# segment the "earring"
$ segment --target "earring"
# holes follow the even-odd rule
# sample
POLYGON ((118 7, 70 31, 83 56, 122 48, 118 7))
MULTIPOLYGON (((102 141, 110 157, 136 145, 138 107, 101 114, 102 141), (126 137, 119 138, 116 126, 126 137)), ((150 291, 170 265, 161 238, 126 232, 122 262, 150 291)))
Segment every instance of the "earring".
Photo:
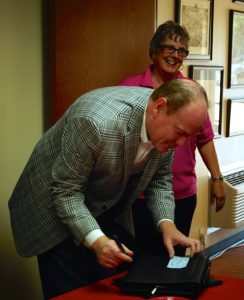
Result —
POLYGON ((179 69, 180 71, 183 70, 183 65, 181 65, 181 67, 179 69))

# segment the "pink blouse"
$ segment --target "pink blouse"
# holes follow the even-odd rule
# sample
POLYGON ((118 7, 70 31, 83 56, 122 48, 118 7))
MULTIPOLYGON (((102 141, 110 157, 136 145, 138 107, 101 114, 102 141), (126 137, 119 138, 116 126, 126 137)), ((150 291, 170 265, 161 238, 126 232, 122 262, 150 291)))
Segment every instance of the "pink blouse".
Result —
MULTIPOLYGON (((173 190, 175 195, 175 199, 181 199, 193 196, 196 192, 196 179, 195 168, 196 162, 195 153, 196 147, 200 146, 207 143, 214 138, 214 134, 210 120, 209 115, 206 121, 200 134, 194 137, 189 137, 186 142, 184 146, 180 147, 176 147, 174 151, 174 158, 172 167, 173 177, 173 190)), ((153 85, 151 72, 152 64, 143 73, 128 77, 121 81, 118 85, 131 86, 137 86, 144 87, 153 88, 153 85)), ((179 79, 185 78, 182 73, 178 70, 177 77, 179 79)))

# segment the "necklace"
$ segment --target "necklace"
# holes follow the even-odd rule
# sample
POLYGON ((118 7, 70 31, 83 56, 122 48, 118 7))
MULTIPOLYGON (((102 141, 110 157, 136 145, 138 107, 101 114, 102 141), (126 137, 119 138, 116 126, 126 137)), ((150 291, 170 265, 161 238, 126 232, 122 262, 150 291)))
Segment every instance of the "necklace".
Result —
POLYGON ((152 79, 154 89, 155 89, 159 86, 158 83, 157 77, 153 74, 152 79))
POLYGON ((153 87, 156 89, 157 88, 164 83, 163 80, 161 80, 159 81, 156 75, 153 73, 152 76, 153 87))

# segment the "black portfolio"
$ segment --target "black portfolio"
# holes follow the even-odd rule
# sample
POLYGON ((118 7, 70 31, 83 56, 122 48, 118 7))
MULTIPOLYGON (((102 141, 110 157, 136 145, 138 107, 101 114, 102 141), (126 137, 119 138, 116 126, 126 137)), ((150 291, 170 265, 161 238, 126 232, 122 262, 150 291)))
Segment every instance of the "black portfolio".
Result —
POLYGON ((189 260, 186 266, 182 268, 168 268, 169 258, 164 256, 150 255, 142 255, 137 257, 126 275, 122 278, 115 280, 114 284, 121 288, 125 292, 142 296, 145 298, 150 298, 158 296, 180 296, 192 299, 196 299, 203 289, 209 285, 214 285, 219 284, 222 282, 209 277, 210 267, 210 259, 202 254, 198 254, 188 258, 189 260))

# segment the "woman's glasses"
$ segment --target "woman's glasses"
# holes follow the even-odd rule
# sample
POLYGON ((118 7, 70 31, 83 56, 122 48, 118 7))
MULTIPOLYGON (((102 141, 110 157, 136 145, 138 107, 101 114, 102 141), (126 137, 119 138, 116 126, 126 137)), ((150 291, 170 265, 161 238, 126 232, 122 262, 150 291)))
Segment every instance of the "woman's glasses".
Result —
POLYGON ((158 47, 166 53, 172 54, 176 51, 178 51, 178 55, 185 58, 189 53, 189 51, 183 47, 179 48, 175 48, 174 46, 170 45, 163 44, 159 44, 158 47))

